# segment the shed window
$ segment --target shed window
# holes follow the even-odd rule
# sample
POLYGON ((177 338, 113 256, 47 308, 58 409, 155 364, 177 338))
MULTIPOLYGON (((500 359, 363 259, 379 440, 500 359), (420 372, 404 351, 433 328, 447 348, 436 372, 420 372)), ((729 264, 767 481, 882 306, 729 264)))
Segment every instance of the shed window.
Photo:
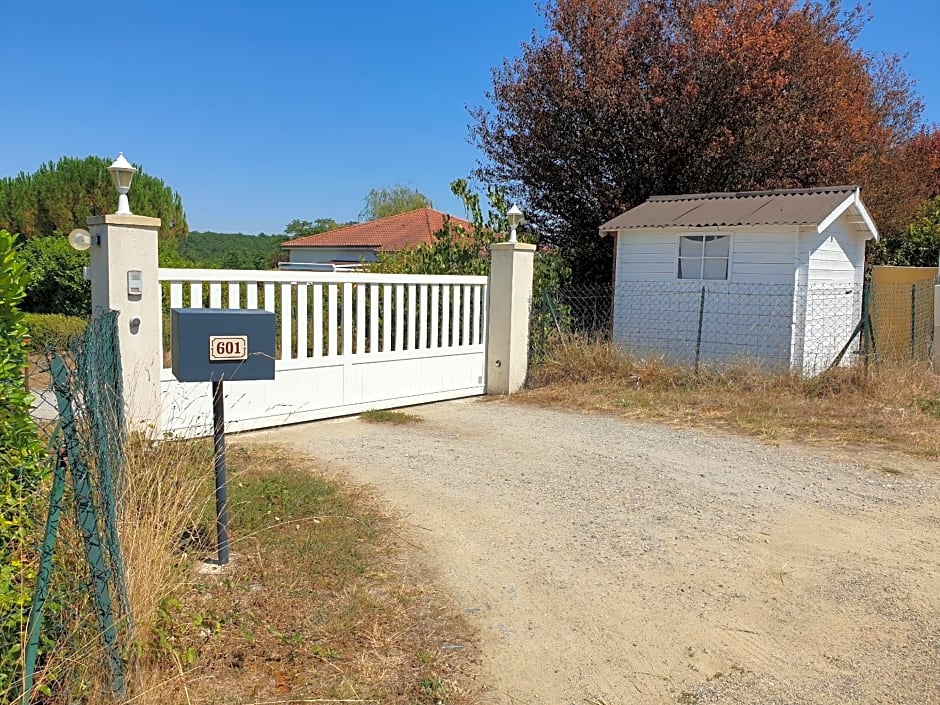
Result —
POLYGON ((699 236, 680 236, 679 241, 678 279, 708 280, 728 280, 731 237, 727 235, 701 235, 699 236))

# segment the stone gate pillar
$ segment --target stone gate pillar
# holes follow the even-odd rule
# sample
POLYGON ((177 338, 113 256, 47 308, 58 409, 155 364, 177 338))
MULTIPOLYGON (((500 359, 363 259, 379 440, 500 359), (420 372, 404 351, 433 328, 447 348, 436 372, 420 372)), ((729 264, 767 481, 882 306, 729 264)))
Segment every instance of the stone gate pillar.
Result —
POLYGON ((518 242, 495 243, 491 247, 491 265, 488 290, 488 325, 486 371, 486 394, 511 394, 523 386, 527 374, 530 306, 532 290, 535 245, 518 242))
POLYGON ((162 365, 161 300, 159 285, 157 244, 160 219, 129 214, 113 214, 89 218, 92 295, 92 314, 109 309, 118 311, 119 341, 122 365, 124 396, 128 428, 153 436, 161 436, 162 414, 160 379, 162 365))

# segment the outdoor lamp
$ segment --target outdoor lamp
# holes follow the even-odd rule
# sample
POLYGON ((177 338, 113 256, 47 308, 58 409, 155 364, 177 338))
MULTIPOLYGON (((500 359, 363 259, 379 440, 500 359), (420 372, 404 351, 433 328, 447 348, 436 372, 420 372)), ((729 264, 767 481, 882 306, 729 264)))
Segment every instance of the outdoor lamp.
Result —
POLYGON ((71 231, 68 236, 68 242, 72 248, 78 251, 83 251, 90 248, 92 240, 90 233, 86 230, 81 228, 76 228, 71 231))
POLYGON ((514 243, 517 241, 517 234, 516 232, 517 226, 523 222, 523 212, 516 205, 512 205, 507 214, 507 218, 511 229, 510 234, 509 242, 514 243))
POLYGON ((128 194, 133 177, 137 170, 128 162, 121 152, 117 158, 108 169, 110 173, 115 187, 119 194, 119 198, 117 214, 122 214, 131 215, 132 213, 129 207, 128 194))

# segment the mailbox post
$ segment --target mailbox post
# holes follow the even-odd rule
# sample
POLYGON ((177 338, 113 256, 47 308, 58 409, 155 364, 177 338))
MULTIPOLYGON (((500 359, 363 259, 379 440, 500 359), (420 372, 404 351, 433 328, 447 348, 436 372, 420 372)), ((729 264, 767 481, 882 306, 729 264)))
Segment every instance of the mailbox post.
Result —
POLYGON ((229 560, 227 501, 226 454, 224 424, 224 381, 274 380, 275 326, 275 313, 259 310, 200 309, 184 309, 176 308, 171 310, 171 365, 174 376, 181 382, 212 382, 214 461, 217 519, 217 563, 224 566, 229 560))

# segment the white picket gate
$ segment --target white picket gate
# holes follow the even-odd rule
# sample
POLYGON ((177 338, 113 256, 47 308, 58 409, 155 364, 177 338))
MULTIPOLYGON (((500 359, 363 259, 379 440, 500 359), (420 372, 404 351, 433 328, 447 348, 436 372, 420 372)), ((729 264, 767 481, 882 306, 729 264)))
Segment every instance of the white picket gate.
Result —
MULTIPOLYGON (((234 432, 357 413, 363 411, 484 394, 488 279, 480 276, 443 276, 226 270, 164 269, 158 270, 164 308, 192 307, 265 309, 277 315, 277 355, 274 381, 237 382, 226 385, 226 427, 234 432)), ((163 331, 164 361, 161 376, 162 432, 185 436, 204 435, 211 432, 211 401, 208 383, 179 383, 169 368, 169 331, 163 331)))

